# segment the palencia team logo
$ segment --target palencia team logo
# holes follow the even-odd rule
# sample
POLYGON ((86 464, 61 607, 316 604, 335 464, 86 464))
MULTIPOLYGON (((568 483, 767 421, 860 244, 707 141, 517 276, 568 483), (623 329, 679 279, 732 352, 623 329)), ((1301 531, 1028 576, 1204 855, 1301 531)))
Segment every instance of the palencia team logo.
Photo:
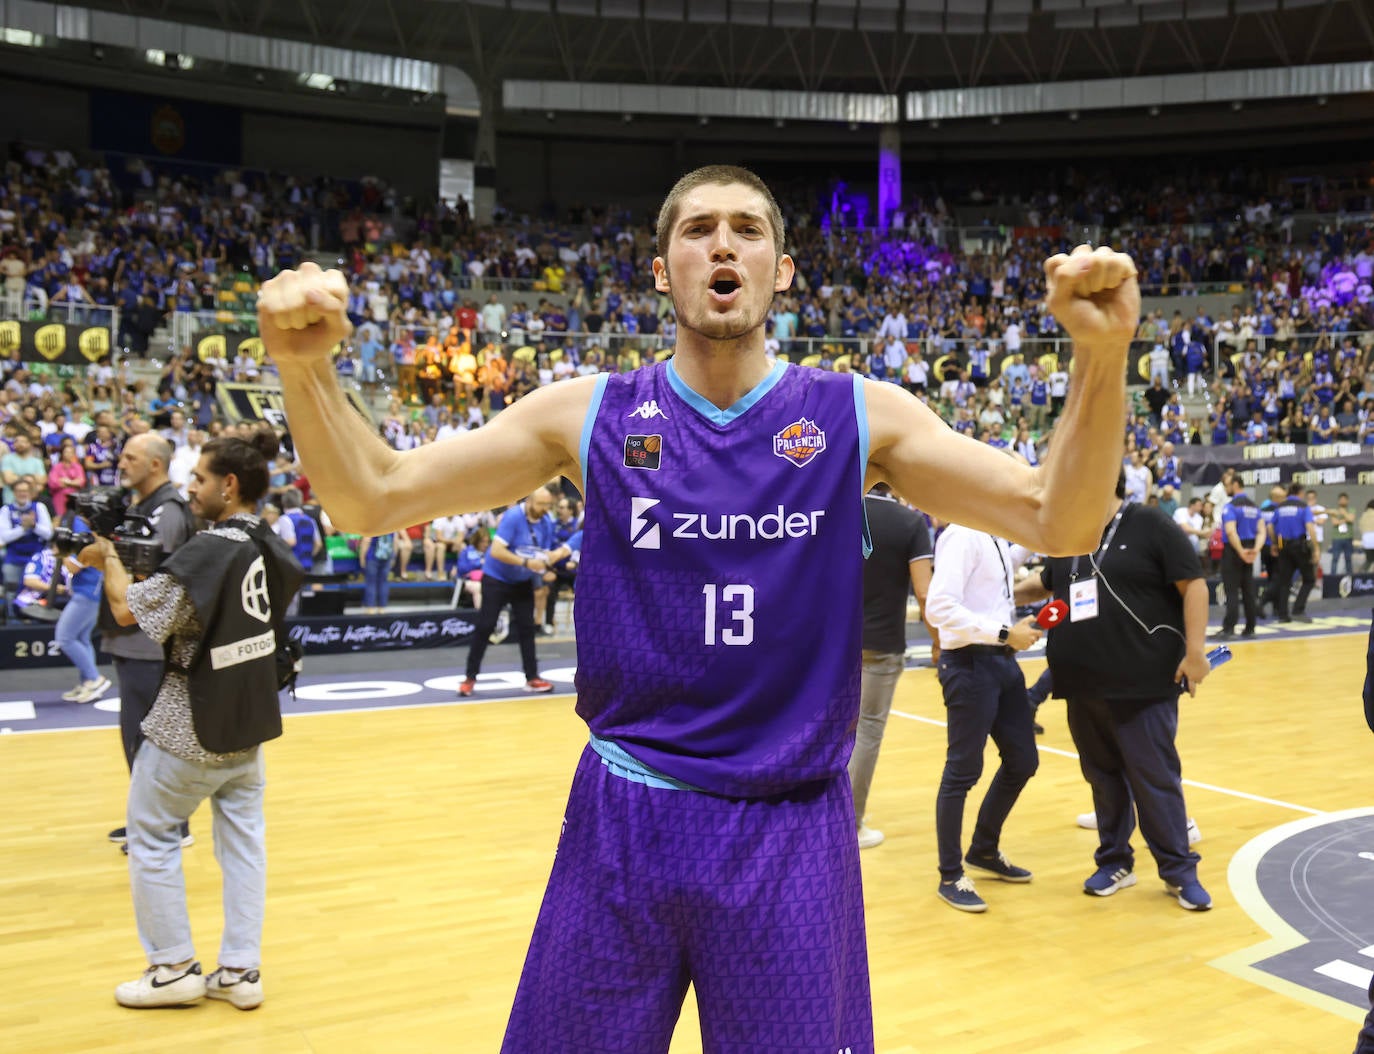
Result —
POLYGON ((1214 961, 1212 966, 1358 1021, 1368 1010, 1368 990, 1374 963, 1374 917, 1368 908, 1374 895, 1374 808, 1367 807, 1306 817, 1265 832, 1242 847, 1231 861, 1227 879, 1238 904, 1272 936, 1268 941, 1214 961))
POLYGON ((774 454, 787 460, 795 466, 800 468, 826 449, 826 433, 813 422, 802 418, 790 424, 772 437, 774 454))

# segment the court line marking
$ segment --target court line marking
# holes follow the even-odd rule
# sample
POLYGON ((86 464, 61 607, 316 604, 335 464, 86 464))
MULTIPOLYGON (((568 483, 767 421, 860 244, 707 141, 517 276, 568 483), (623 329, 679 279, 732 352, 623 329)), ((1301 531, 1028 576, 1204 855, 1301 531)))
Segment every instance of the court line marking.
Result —
MULTIPOLYGON (((445 707, 458 707, 517 701, 545 701, 555 699, 576 699, 576 693, 570 692, 552 693, 523 693, 516 695, 493 695, 487 698, 451 699, 403 704, 371 706, 341 706, 336 708, 316 709, 283 713, 283 721, 303 717, 334 715, 353 713, 383 713, 393 711, 445 707)), ((108 731, 113 728, 118 728, 117 724, 101 724, 32 729, 19 729, 6 734, 16 736, 26 736, 91 731, 108 731)))
POLYGON ((1251 919, 1270 935, 1268 939, 1213 960, 1210 965, 1239 978, 1343 1017, 1353 1022, 1363 1022, 1367 1011, 1352 1004, 1261 970, 1255 964, 1308 943, 1308 938, 1287 922, 1269 903, 1260 890, 1257 877, 1259 863, 1269 850, 1296 834, 1342 820, 1374 816, 1374 808, 1359 807, 1294 820, 1261 833, 1242 846, 1232 857, 1228 867, 1227 880, 1234 898, 1251 919))
MULTIPOLYGON (((1274 806, 1314 816, 1325 816, 1329 814, 1325 811, 1220 786, 1184 778, 1182 781, 1185 786, 1206 790, 1255 802, 1274 806)), ((893 709, 890 714, 910 720, 943 728, 948 726, 946 722, 893 709)), ((1037 743, 1039 751, 1056 755, 1073 760, 1079 760, 1079 755, 1074 752, 1037 743)))

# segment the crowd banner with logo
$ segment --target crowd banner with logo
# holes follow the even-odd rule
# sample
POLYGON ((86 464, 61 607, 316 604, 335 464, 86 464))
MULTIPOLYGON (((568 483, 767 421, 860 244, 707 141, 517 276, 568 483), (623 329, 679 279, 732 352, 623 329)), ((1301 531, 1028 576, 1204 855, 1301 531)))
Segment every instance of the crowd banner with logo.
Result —
MULTIPOLYGON (((222 412, 227 421, 264 421, 275 427, 287 427, 283 395, 280 389, 273 386, 232 382, 220 382, 216 387, 216 394, 222 412)), ((345 393, 356 411, 367 421, 371 421, 371 414, 357 391, 345 388, 345 393)))
POLYGON ((17 348, 24 362, 42 362, 80 367, 98 363, 110 356, 113 341, 110 327, 95 325, 87 326, 74 323, 0 320, 0 357, 9 357, 17 348))
POLYGON ((1236 469, 1247 487, 1298 484, 1305 486, 1334 485, 1374 485, 1374 446, 1348 442, 1323 444, 1268 443, 1251 445, 1181 446, 1177 448, 1183 482, 1188 485, 1209 486, 1218 482, 1227 467, 1236 469))
MULTIPOLYGON (((287 620, 289 638, 300 643, 305 653, 308 672, 310 655, 468 646, 475 628, 470 618, 443 609, 431 614, 423 611, 376 616, 305 617, 287 620)), ((0 667, 12 669, 70 666, 71 661, 54 642, 54 623, 13 621, 0 627, 0 667)), ((98 661, 109 661, 102 653, 98 661)))

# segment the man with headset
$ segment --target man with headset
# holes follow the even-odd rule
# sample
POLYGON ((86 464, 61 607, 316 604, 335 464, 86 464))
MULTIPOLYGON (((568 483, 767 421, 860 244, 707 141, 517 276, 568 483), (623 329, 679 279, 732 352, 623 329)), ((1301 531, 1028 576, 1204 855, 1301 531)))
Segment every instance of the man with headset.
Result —
POLYGON ((1016 586, 1016 603, 1027 604, 1052 594, 1067 605, 1069 617, 1050 633, 1047 654, 1055 696, 1066 698, 1068 722, 1084 775, 1092 789, 1100 842, 1095 858, 1097 869, 1084 883, 1085 893, 1104 897, 1136 884, 1130 840, 1138 813, 1140 827, 1167 890, 1186 911, 1208 910, 1212 900, 1197 878, 1198 855, 1189 848, 1188 823, 1176 743, 1179 692, 1193 694, 1210 669, 1205 653, 1208 594, 1199 559, 1186 534, 1157 508, 1124 502, 1124 474, 1099 548, 1089 555, 1048 560, 1038 580, 1034 575, 1016 586))

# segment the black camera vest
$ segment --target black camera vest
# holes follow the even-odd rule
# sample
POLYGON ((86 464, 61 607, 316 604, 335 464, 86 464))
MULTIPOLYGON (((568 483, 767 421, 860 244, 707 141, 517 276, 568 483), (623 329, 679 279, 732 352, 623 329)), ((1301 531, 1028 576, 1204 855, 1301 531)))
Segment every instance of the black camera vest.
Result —
MULTIPOLYGON (((192 716, 197 738, 206 749, 219 754, 240 751, 282 735, 276 659, 278 644, 285 639, 284 618, 287 605, 300 587, 304 574, 289 548, 266 524, 233 518, 196 535, 165 560, 159 572, 174 576, 188 593, 203 631, 190 667, 182 671, 188 676, 192 716)), ((170 662, 170 639, 167 644, 168 668, 181 670, 170 662)))

